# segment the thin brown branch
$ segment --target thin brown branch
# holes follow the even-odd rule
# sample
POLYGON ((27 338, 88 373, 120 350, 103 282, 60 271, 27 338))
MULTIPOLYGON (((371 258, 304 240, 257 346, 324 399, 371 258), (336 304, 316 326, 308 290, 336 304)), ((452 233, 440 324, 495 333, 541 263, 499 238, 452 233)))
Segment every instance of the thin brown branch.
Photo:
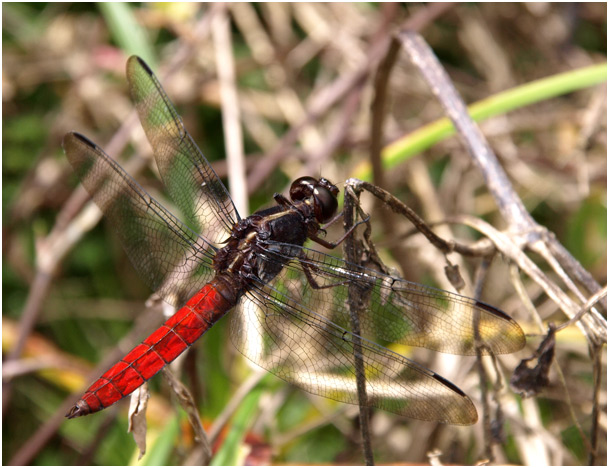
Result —
POLYGON ((346 185, 352 187, 357 190, 366 190, 389 207, 392 211, 405 217, 415 226, 416 230, 425 236, 433 246, 445 254, 455 252, 467 256, 485 256, 493 253, 493 249, 489 249, 488 246, 470 246, 453 241, 447 241, 435 234, 428 224, 413 210, 402 202, 396 197, 387 191, 371 183, 352 178, 346 181, 346 185))
MULTIPOLYGON (((528 247, 542 254, 547 248, 558 260, 553 265, 561 264, 568 273, 583 284, 592 294, 601 288, 573 256, 569 254, 547 230, 537 224, 529 214, 513 188, 510 181, 478 127, 471 119, 464 104, 438 60, 425 42, 417 33, 402 30, 398 37, 414 63, 428 81, 434 94, 438 97, 459 133, 463 138, 473 160, 482 174, 488 188, 495 200, 501 213, 513 232, 520 236, 528 247)), ((606 321, 598 314, 596 326, 606 331, 606 321)), ((600 338, 598 334, 584 330, 587 336, 593 339, 600 338)))
POLYGON ((191 459, 192 463, 198 465, 208 465, 212 456, 212 451, 209 439, 204 429, 195 403, 190 392, 173 374, 166 366, 162 370, 164 377, 171 387, 181 406, 187 414, 190 424, 193 429, 198 445, 199 450, 195 452, 198 459, 191 459))
POLYGON ((445 110, 460 134, 464 138, 473 160, 481 171, 487 186, 497 203, 499 210, 510 225, 522 232, 528 232, 535 224, 514 190, 507 176, 477 125, 469 117, 465 104, 457 93, 448 76, 433 52, 420 35, 410 31, 402 31, 398 37, 413 62, 417 66, 428 82, 433 92, 443 105, 445 110))
MULTIPOLYGON (((489 238, 500 252, 512 260, 530 277, 543 288, 546 293, 568 317, 572 318, 576 315, 580 308, 571 298, 546 277, 540 268, 525 255, 520 245, 515 242, 512 237, 497 230, 486 222, 472 216, 463 215, 452 218, 457 222, 465 224, 479 231, 489 238)), ((593 309, 576 323, 584 332, 594 342, 601 342, 606 339, 607 332, 606 327, 606 321, 593 309)))
MULTIPOLYGON (((370 413, 368 405, 368 398, 366 388, 366 372, 362 356, 361 331, 359 317, 369 305, 370 295, 371 290, 364 290, 355 283, 349 285, 348 300, 353 341, 353 354, 359 405, 359 417, 365 463, 369 466, 374 465, 370 426, 370 413)), ((345 232, 349 232, 355 224, 357 216, 356 210, 359 205, 359 193, 348 189, 345 194, 344 225, 345 232)), ((344 252, 346 260, 355 265, 360 265, 364 263, 363 247, 354 235, 348 235, 344 243, 344 252)))

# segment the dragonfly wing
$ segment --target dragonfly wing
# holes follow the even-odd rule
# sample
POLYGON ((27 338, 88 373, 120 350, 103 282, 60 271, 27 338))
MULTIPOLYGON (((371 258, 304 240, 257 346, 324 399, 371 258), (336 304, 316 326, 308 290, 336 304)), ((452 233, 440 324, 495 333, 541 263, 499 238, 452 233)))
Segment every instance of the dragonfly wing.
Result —
POLYGON ((249 359, 283 379, 311 393, 351 404, 358 404, 355 367, 355 355, 359 356, 363 365, 368 400, 364 404, 412 418, 461 425, 473 424, 477 419, 477 413, 470 399, 454 385, 428 369, 402 356, 372 342, 352 334, 349 330, 329 321, 321 315, 293 300, 288 294, 263 283, 257 283, 242 299, 239 306, 231 318, 231 338, 236 347, 249 359))
POLYGON ((367 296, 364 310, 359 317, 362 335, 373 341, 399 343, 460 355, 476 355, 476 345, 481 345, 480 351, 484 354, 499 354, 515 352, 525 345, 525 336, 519 325, 502 311, 480 301, 442 290, 410 282, 369 269, 359 267, 343 260, 305 247, 300 247, 298 256, 290 258, 286 255, 280 258, 286 265, 274 281, 275 287, 288 289, 294 301, 305 304, 310 310, 323 311, 329 319, 346 328, 351 321, 348 304, 349 288, 357 288, 357 294, 367 296))
POLYGON ((216 248, 186 226, 156 201, 113 160, 105 154, 103 150, 85 137, 77 133, 68 133, 63 139, 63 146, 69 160, 82 183, 115 230, 130 260, 146 283, 169 303, 180 306, 213 277, 214 273, 211 267, 216 248))
POLYGON ((182 213, 191 228, 213 243, 220 243, 226 240, 239 216, 227 190, 209 163, 186 130, 180 117, 154 74, 142 59, 133 55, 127 62, 127 76, 130 92, 148 139, 151 144, 160 173, 168 192, 182 213))

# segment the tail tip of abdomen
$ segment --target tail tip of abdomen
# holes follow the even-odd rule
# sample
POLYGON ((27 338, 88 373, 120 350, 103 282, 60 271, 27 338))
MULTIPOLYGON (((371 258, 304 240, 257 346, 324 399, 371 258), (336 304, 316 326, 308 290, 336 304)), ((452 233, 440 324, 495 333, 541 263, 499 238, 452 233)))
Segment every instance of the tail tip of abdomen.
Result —
POLYGON ((83 400, 79 400, 68 412, 65 416, 66 418, 71 419, 78 417, 87 415, 93 412, 91 408, 87 402, 83 400))

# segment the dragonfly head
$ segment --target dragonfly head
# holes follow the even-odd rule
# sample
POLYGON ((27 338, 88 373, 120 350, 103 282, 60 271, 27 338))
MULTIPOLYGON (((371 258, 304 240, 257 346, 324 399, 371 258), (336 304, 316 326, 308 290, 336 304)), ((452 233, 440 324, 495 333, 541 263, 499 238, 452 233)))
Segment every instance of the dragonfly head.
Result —
POLYGON ((290 190, 290 197, 293 202, 300 201, 309 202, 313 207, 316 219, 320 223, 324 223, 330 220, 334 215, 338 207, 337 196, 339 192, 338 188, 325 178, 316 179, 312 177, 307 176, 296 179, 292 184, 290 190))

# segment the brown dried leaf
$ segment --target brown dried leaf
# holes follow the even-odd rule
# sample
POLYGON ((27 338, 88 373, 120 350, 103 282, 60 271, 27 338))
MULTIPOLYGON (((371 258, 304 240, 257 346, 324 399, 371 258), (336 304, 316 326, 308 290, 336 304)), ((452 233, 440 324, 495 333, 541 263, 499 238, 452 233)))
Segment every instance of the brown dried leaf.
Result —
POLYGON ((510 380, 510 384, 513 390, 519 393, 524 397, 530 397, 536 395, 549 385, 549 379, 548 375, 551 364, 553 360, 555 347, 555 328, 550 326, 547 335, 538 348, 534 355, 527 359, 522 360, 515 370, 510 380), (531 368, 528 363, 536 359, 536 365, 531 368))
POLYGON ((150 396, 147 383, 144 383, 143 385, 134 391, 131 395, 130 405, 128 418, 129 420, 128 432, 133 434, 134 440, 140 451, 138 458, 139 461, 146 452, 146 438, 147 430, 146 409, 150 396))

